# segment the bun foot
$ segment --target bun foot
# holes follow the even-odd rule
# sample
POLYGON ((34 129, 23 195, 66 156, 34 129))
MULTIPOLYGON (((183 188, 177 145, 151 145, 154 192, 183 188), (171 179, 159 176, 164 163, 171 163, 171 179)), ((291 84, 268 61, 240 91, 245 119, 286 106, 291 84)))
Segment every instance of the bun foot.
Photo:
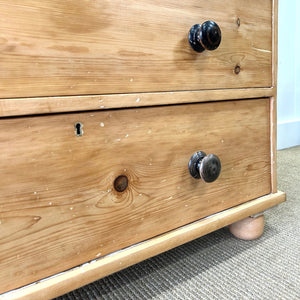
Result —
POLYGON ((263 234, 264 228, 264 215, 259 215, 261 216, 253 217, 249 217, 229 225, 229 229, 232 234, 236 237, 240 239, 247 240, 253 240, 258 238, 263 234))

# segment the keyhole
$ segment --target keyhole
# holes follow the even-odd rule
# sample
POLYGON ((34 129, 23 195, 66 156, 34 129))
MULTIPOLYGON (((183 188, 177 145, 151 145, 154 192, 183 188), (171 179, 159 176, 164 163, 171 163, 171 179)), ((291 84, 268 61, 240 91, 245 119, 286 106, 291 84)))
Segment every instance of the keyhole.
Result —
POLYGON ((79 122, 78 121, 75 125, 75 132, 77 136, 82 136, 83 134, 83 129, 82 131, 83 124, 79 122))

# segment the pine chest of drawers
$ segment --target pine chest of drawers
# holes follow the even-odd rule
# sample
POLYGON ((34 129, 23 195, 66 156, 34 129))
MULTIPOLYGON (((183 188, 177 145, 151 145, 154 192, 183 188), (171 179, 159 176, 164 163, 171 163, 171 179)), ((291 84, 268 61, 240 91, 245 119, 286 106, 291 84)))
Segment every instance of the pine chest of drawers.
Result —
POLYGON ((0 298, 51 298, 215 230, 231 224, 232 233, 243 238, 255 238, 262 233, 261 218, 256 215, 285 200, 285 194, 276 190, 276 109, 277 1, 265 0, 196 1, 188 0, 183 3, 173 0, 151 1, 50 0, 44 1, 0 1, 1 26, 0 41, 0 159, 1 181, 0 206, 0 298), (261 232, 252 234, 241 220, 247 220, 261 232))

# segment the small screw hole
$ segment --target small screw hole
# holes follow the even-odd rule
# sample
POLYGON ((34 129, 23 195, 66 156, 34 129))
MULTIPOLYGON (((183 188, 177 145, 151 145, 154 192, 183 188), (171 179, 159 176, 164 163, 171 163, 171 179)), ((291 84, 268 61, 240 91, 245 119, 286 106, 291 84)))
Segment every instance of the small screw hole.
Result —
POLYGON ((240 18, 237 18, 237 22, 236 22, 239 28, 240 26, 240 18))
POLYGON ((83 129, 82 131, 83 124, 79 122, 78 121, 75 125, 75 131, 77 136, 82 136, 83 134, 83 129))
POLYGON ((239 65, 236 65, 235 69, 234 70, 235 74, 238 75, 240 73, 241 69, 239 65))

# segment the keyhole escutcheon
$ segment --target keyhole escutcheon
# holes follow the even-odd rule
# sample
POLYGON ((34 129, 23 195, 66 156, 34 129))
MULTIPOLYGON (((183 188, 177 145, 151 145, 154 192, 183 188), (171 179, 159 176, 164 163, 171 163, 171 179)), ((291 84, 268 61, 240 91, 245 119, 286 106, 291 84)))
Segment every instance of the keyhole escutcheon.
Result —
POLYGON ((75 125, 75 130, 76 136, 81 136, 83 135, 83 131, 82 127, 83 129, 83 124, 79 122, 78 121, 75 125))

